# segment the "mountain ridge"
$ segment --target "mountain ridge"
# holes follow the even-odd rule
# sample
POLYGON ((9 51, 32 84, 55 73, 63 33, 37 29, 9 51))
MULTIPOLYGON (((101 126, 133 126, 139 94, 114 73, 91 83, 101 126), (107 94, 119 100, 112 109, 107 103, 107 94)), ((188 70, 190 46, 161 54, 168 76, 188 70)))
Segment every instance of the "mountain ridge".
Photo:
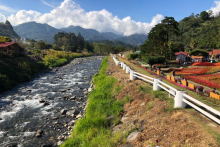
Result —
POLYGON ((109 40, 113 41, 114 40, 118 40, 128 44, 137 45, 143 44, 147 37, 147 35, 144 36, 140 34, 135 34, 128 36, 124 36, 116 34, 112 32, 101 32, 101 33, 94 29, 87 29, 83 28, 80 26, 75 26, 71 25, 65 28, 58 29, 51 26, 45 23, 43 24, 33 21, 25 23, 13 27, 15 32, 20 36, 23 38, 23 37, 36 40, 41 40, 46 41, 50 43, 54 43, 53 36, 59 32, 75 33, 73 34, 78 35, 79 31, 80 33, 84 38, 86 40, 109 40))

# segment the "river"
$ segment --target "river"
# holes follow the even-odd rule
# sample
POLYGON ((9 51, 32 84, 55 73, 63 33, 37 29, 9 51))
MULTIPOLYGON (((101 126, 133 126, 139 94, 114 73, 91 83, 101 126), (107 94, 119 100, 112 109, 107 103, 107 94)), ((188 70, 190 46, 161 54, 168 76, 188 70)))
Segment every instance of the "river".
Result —
POLYGON ((45 73, 38 75, 28 82, 22 83, 10 90, 0 94, 0 147, 36 147, 57 146, 70 135, 70 131, 74 126, 74 121, 83 116, 84 110, 87 100, 87 91, 90 86, 90 82, 95 73, 99 72, 99 70, 103 57, 89 57, 85 58, 81 58, 75 59, 70 63, 65 66, 52 69, 45 73))

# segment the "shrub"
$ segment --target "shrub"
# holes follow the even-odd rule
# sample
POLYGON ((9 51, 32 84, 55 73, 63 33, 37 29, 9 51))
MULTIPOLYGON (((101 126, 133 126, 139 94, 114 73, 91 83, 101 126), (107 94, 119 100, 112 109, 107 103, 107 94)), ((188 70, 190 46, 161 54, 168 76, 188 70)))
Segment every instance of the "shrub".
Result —
POLYGON ((133 60, 137 58, 138 56, 139 55, 135 53, 131 53, 130 55, 129 53, 128 60, 133 60))
POLYGON ((152 65, 155 64, 161 64, 165 62, 165 57, 163 56, 143 56, 142 58, 145 62, 151 66, 152 69, 152 65))

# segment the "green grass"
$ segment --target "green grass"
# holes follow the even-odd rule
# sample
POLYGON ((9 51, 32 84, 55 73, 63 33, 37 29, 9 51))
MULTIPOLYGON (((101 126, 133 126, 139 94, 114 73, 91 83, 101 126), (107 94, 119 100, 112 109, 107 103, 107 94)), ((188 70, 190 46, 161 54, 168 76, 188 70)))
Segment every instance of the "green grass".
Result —
POLYGON ((89 95, 88 106, 86 109, 86 114, 82 119, 78 120, 72 133, 72 138, 68 138, 61 146, 62 147, 100 147, 105 146, 114 147, 116 143, 120 140, 120 134, 112 136, 110 126, 115 123, 118 123, 119 119, 117 117, 118 113, 123 110, 123 101, 116 101, 112 95, 112 91, 114 90, 114 85, 117 80, 112 77, 106 76, 105 72, 108 66, 108 58, 105 58, 102 63, 100 72, 94 76, 93 81, 96 87, 89 95), (110 116, 114 116, 114 120, 105 119, 110 116))
POLYGON ((131 103, 132 101, 131 97, 128 95, 126 95, 124 101, 122 102, 127 103, 131 103))
POLYGON ((154 103, 152 102, 148 102, 146 109, 148 111, 154 107, 154 103))
POLYGON ((138 85, 138 91, 141 91, 146 94, 147 92, 148 94, 151 90, 149 87, 145 88, 140 85, 139 87, 138 85))

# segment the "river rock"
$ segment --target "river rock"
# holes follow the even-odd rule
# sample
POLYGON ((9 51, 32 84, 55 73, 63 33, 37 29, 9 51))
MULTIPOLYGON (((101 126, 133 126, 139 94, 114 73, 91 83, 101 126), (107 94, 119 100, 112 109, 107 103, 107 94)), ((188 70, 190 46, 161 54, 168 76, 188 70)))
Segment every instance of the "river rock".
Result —
POLYGON ((78 119, 82 117, 81 113, 80 115, 79 113, 76 117, 76 119, 78 119))
POLYGON ((70 115, 74 114, 72 115, 77 115, 81 112, 79 111, 75 109, 76 110, 71 110, 67 111, 66 115, 72 116, 70 115))
POLYGON ((57 144, 58 146, 62 144, 64 142, 62 141, 58 141, 57 144))
POLYGON ((7 147, 17 147, 18 143, 12 143, 6 146, 7 147))
POLYGON ((131 133, 127 138, 127 142, 131 142, 131 141, 136 139, 141 133, 137 131, 135 131, 131 133))
POLYGON ((89 89, 88 87, 88 92, 91 92, 92 90, 91 86, 89 89))
POLYGON ((57 139, 60 140, 64 140, 64 136, 61 135, 60 137, 59 135, 57 139))
POLYGON ((50 105, 51 104, 47 101, 45 101, 44 104, 44 106, 50 105))
POLYGON ((46 101, 42 99, 39 100, 40 103, 44 103, 46 101))
POLYGON ((58 117, 52 117, 52 120, 54 120, 58 119, 58 117))
POLYGON ((63 109, 60 111, 61 115, 65 115, 68 110, 67 109, 63 109))
POLYGON ((45 144, 40 147, 52 147, 52 144, 45 144))
POLYGON ((68 123, 69 126, 73 126, 75 124, 75 120, 73 120, 68 123))
POLYGON ((40 137, 42 135, 43 131, 44 130, 38 130, 36 134, 36 137, 40 137))
POLYGON ((66 89, 64 89, 59 92, 66 92, 66 89))
POLYGON ((76 96, 74 96, 69 99, 70 100, 75 100, 76 98, 76 96))

